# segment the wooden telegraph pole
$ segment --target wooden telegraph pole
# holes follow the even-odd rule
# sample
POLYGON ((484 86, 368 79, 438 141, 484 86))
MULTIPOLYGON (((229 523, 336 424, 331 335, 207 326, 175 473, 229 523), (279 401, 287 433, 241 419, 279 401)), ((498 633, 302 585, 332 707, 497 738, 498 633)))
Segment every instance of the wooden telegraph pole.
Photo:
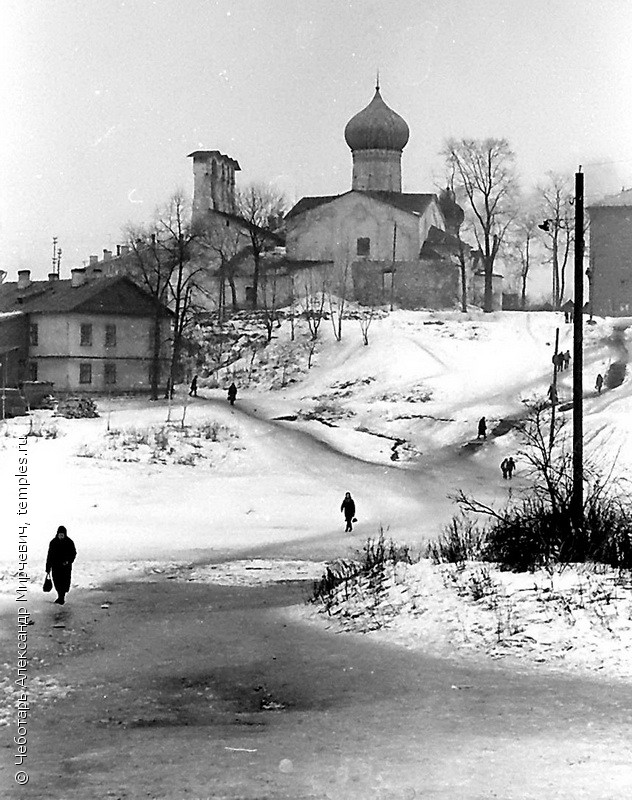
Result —
POLYGON ((390 300, 390 311, 393 311, 394 292, 395 270, 396 249, 397 239, 397 222, 394 223, 393 236, 392 263, 391 283, 390 300))
POLYGON ((559 327, 557 327, 555 335, 555 346, 553 360, 553 378, 549 391, 551 403, 551 417, 549 441, 549 454, 552 451, 555 437, 555 428, 556 408, 558 400, 557 395, 557 374, 558 370, 557 365, 558 359, 559 337, 559 327))
POLYGON ((573 491, 571 501, 571 511, 574 524, 576 530, 583 528, 583 307, 584 303, 583 292, 584 271, 583 266, 584 244, 584 176, 580 169, 575 175, 575 231, 574 264, 574 293, 573 384, 573 491))

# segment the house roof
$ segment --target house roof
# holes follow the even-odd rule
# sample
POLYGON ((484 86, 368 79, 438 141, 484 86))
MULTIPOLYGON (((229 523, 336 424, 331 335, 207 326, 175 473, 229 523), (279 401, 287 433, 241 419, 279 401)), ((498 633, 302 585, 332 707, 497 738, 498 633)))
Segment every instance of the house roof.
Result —
POLYGON ((352 190, 341 195, 314 197, 303 197, 287 214, 286 219, 293 217, 350 194, 357 194, 364 195, 370 198, 397 208, 405 212, 416 214, 423 214, 432 202, 437 199, 435 194, 401 193, 396 192, 352 190))
POLYGON ((619 207, 632 206, 632 189, 628 189, 616 194, 607 196, 598 201, 591 202, 588 206, 588 208, 612 207, 619 207))
MULTIPOLYGON (((89 280, 78 286, 72 286, 72 280, 42 281, 34 281, 26 288, 18 288, 18 282, 11 282, 0 284, 0 312, 19 311, 26 313, 66 313, 73 312, 82 313, 113 314, 129 316, 154 316, 157 301, 127 276, 118 275, 89 280)), ((173 313, 162 305, 162 314, 169 317, 173 313)))

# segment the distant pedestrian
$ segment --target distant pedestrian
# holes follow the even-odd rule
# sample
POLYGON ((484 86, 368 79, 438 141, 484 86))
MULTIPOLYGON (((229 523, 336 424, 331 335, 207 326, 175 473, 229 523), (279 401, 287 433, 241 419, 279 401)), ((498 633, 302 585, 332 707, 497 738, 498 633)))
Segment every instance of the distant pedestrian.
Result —
POLYGON ((478 426, 477 439, 481 438, 486 439, 487 433, 487 429, 486 418, 482 417, 478 422, 478 426))
POLYGON ((500 468, 502 472, 503 479, 507 480, 508 474, 508 459, 506 458, 500 463, 500 468))
POLYGON ((515 461, 514 461, 513 457, 509 457, 507 460, 507 475, 510 480, 513 476, 513 472, 515 471, 516 467, 515 461))
POLYGON ((190 387, 189 396, 192 396, 197 397, 198 385, 198 376, 196 375, 195 374, 191 382, 190 387))
POLYGON ((570 364, 571 358, 570 352, 568 349, 563 355, 563 369, 566 370, 568 369, 570 364))
POLYGON ((65 597, 70 588, 72 565, 76 557, 76 549, 74 543, 67 535, 67 529, 62 525, 58 527, 56 536, 50 541, 46 563, 46 574, 52 576, 52 581, 59 597, 53 602, 63 605, 65 601, 65 597))
POLYGON ((599 395, 600 394, 601 394, 602 389, 604 380, 602 375, 598 373, 596 380, 596 382, 595 387, 599 395))
POLYGON ((349 492, 346 492, 345 496, 342 502, 340 511, 344 513, 346 524, 345 532, 352 532, 352 523, 355 522, 355 504, 349 492))
POLYGON ((557 372, 561 371, 563 367, 563 353, 555 353, 551 359, 554 367, 554 371, 557 372))
POLYGON ((557 405, 558 401, 558 395, 557 390, 554 384, 550 384, 547 394, 552 405, 557 405))
POLYGON ((233 406, 235 402, 237 395, 237 388, 233 381, 228 389, 228 400, 231 406, 233 406))

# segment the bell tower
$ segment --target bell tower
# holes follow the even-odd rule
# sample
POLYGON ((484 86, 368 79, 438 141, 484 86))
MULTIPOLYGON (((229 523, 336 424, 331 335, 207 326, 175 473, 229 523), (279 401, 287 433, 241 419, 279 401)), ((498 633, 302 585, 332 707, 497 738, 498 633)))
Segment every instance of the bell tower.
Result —
POLYGON ((193 223, 206 219, 208 211, 217 211, 227 213, 235 213, 235 172, 240 170, 239 162, 217 151, 199 150, 191 153, 187 156, 193 159, 194 188, 193 199, 193 223))

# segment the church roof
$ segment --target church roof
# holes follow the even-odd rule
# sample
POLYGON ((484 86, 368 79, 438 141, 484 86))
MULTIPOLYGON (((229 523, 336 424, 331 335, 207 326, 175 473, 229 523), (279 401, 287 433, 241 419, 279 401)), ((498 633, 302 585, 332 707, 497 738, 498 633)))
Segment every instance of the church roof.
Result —
POLYGON ((463 242, 449 232, 439 229, 432 224, 429 229, 427 238, 422 247, 420 253, 420 258, 440 259, 446 256, 457 255, 462 251, 467 254, 472 250, 471 246, 463 242))
POLYGON ((372 149, 380 149, 402 151, 409 139, 409 127, 403 118, 387 106, 381 96, 378 84, 375 94, 368 106, 352 117, 345 127, 345 140, 352 151, 372 149))
POLYGON ((436 197, 434 193, 406 193, 379 191, 367 191, 353 190, 340 195, 304 197, 290 210, 286 217, 288 219, 353 193, 364 195, 370 198, 397 208, 405 212, 417 214, 423 214, 436 197))

